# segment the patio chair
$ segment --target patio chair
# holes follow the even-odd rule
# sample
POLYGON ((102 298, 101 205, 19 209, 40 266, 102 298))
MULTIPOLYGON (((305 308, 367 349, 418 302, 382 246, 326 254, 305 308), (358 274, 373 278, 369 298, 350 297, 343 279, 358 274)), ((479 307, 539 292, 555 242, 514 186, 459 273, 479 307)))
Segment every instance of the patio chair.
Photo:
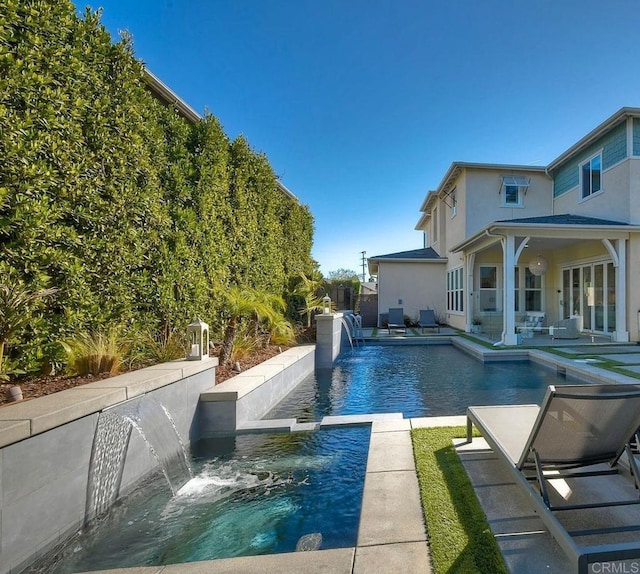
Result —
POLYGON ((420 314, 419 318, 418 325, 421 329, 423 334, 425 328, 433 328, 437 329, 438 334, 440 331, 440 325, 436 322, 435 317, 435 312, 430 309, 426 310, 420 310, 419 314, 420 314))
MULTIPOLYGON (((616 527, 610 523, 613 508, 640 503, 640 498, 635 496, 629 500, 608 500, 594 501, 594 492, 590 491, 588 502, 565 504, 565 499, 553 488, 554 480, 571 480, 571 499, 580 499, 580 480, 618 472, 620 459, 624 452, 637 491, 640 486, 638 467, 629 443, 640 426, 640 384, 612 384, 608 385, 585 385, 549 386, 541 406, 533 405, 469 407, 467 411, 467 441, 471 442, 472 426, 476 426, 497 456, 507 465, 517 485, 523 488, 549 531, 565 552, 574 562, 579 573, 587 573, 590 563, 640 558, 640 541, 605 543, 600 540, 590 546, 577 544, 576 539, 587 536, 620 536, 620 532, 637 531, 640 513, 634 514, 630 522, 616 527), (574 527, 585 518, 584 513, 577 517, 571 512, 563 514, 559 511, 582 511, 589 509, 607 509, 607 527, 568 532, 556 515, 566 516, 574 527)), ((610 493, 609 488, 597 486, 597 497, 610 493)))
POLYGON ((387 327, 390 335, 392 329, 395 330, 403 330, 406 334, 406 327, 404 323, 404 315, 403 308, 389 308, 387 327))

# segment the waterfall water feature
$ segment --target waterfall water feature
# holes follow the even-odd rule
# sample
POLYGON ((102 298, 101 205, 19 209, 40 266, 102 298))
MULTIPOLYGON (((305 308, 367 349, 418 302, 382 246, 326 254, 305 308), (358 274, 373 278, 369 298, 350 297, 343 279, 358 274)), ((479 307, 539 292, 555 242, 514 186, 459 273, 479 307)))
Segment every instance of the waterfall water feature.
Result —
POLYGON ((343 317, 340 317, 341 324, 342 324, 347 334, 351 349, 353 349, 354 346, 353 341, 351 330, 351 326, 350 322, 343 317))
POLYGON ((174 495, 187 482, 192 478, 191 470, 187 460, 185 449, 174 422, 170 414, 160 402, 146 395, 127 404, 103 411, 99 417, 95 435, 90 465, 86 516, 88 520, 101 514, 113 504, 118 496, 132 430, 135 429, 157 461, 174 495))
POLYGON ((356 316, 350 313, 345 315, 341 318, 341 322, 345 329, 352 349, 353 349, 355 340, 355 346, 359 346, 359 340, 364 341, 362 334, 361 320, 360 315, 356 316))

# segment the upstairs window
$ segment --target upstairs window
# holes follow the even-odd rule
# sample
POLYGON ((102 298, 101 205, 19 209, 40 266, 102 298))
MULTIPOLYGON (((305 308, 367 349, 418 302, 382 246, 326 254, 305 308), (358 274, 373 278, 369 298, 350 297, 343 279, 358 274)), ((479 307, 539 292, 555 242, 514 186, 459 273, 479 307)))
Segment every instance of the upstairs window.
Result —
POLYGON ((502 198, 502 205, 507 207, 522 206, 523 204, 523 198, 527 191, 530 185, 530 179, 523 176, 502 176, 501 194, 502 198))
POLYGON ((449 197, 450 201, 451 213, 451 217, 455 216, 457 212, 457 201, 456 190, 455 187, 451 193, 450 191, 449 197))
POLYGON ((600 153, 581 165, 581 182, 582 200, 601 190, 601 173, 602 157, 600 153))

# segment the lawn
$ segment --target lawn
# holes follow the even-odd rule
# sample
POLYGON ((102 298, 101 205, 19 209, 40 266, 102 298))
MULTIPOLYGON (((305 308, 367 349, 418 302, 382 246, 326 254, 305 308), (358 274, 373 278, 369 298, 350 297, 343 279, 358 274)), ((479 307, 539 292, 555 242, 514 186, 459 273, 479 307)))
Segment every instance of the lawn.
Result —
POLYGON ((489 526, 465 471, 452 444, 452 438, 465 436, 465 427, 421 428, 412 431, 413 445, 424 513, 428 532, 430 552, 435 574, 504 574, 508 572, 489 526))

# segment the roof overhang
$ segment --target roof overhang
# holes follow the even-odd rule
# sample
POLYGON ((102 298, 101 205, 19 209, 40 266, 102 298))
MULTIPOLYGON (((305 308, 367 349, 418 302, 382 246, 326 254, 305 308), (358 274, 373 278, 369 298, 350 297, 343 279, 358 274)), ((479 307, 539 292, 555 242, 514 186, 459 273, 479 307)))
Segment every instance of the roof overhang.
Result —
POLYGON ((485 227, 475 234, 464 241, 454 246, 451 251, 455 253, 466 251, 473 252, 483 249, 499 241, 503 238, 509 236, 526 237, 548 239, 578 239, 591 240, 612 239, 628 239, 630 233, 640 232, 640 226, 634 225, 614 225, 610 224, 600 225, 537 223, 523 223, 495 222, 485 227))
POLYGON ((589 145, 622 121, 630 117, 640 117, 640 108, 624 107, 611 116, 567 150, 550 163, 547 167, 547 172, 550 172, 572 156, 579 152, 583 148, 589 145))
POLYGON ((201 116, 165 84, 144 66, 144 79, 154 95, 167 105, 174 106, 180 115, 190 122, 195 123, 202 118, 201 116))
POLYGON ((427 221, 431 218, 431 213, 425 213, 427 212, 421 214, 421 216, 414 228, 414 230, 423 231, 427 221))

